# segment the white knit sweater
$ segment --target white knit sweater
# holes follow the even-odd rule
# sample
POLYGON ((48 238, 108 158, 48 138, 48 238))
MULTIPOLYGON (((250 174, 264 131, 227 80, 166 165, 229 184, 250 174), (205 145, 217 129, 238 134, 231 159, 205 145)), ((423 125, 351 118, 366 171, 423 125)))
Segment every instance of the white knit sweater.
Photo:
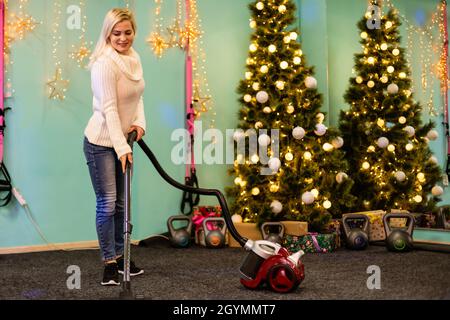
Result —
POLYGON ((130 48, 130 55, 124 55, 120 54, 113 48, 109 45, 102 55, 93 64, 91 70, 91 86, 93 94, 93 114, 86 127, 84 133, 90 143, 102 146, 114 148, 118 158, 132 151, 126 140, 128 130, 133 124, 146 130, 146 124, 142 94, 144 90, 145 84, 141 62, 138 53, 132 48, 130 48))

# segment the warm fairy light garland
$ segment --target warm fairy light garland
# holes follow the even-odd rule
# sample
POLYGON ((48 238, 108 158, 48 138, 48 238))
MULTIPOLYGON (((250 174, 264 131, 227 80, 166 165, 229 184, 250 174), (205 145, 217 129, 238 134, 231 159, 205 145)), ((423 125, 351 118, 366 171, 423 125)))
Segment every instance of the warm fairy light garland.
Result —
POLYGON ((190 35, 190 49, 192 57, 193 65, 194 85, 193 92, 194 106, 197 119, 200 117, 202 113, 208 112, 212 113, 209 127, 214 129, 216 112, 212 112, 213 109, 212 98, 207 80, 207 76, 205 68, 206 60, 206 55, 203 49, 202 35, 203 35, 201 22, 198 13, 196 0, 190 0, 191 7, 190 9, 191 15, 190 26, 187 27, 190 35))
POLYGON ((28 33, 32 32, 41 22, 37 22, 33 17, 26 13, 26 7, 28 4, 28 0, 19 0, 18 9, 17 13, 11 12, 10 14, 10 9, 8 5, 8 0, 5 0, 5 9, 4 44, 3 52, 5 63, 4 69, 6 82, 5 88, 5 98, 11 98, 14 92, 11 84, 11 80, 8 75, 9 71, 8 66, 15 64, 11 57, 11 47, 13 43, 24 39, 28 33))
POLYGON ((31 32, 41 23, 36 21, 33 17, 26 13, 25 12, 28 0, 19 0, 19 5, 17 13, 13 12, 9 13, 8 0, 5 0, 5 38, 4 36, 5 41, 4 48, 5 64, 13 64, 13 62, 10 58, 10 52, 11 44, 16 41, 24 39, 27 34, 31 32))
MULTIPOLYGON (((26 35, 28 33, 34 30, 36 26, 41 23, 36 21, 33 17, 23 12, 28 4, 28 0, 19 0, 19 9, 17 14, 11 12, 8 18, 7 16, 8 21, 7 28, 9 36, 12 40, 22 40, 26 35)), ((6 5, 9 3, 6 1, 6 5)))
POLYGON ((163 34, 162 16, 160 15, 161 11, 162 0, 154 0, 156 5, 154 15, 155 16, 153 30, 147 39, 147 41, 151 46, 153 51, 158 58, 161 58, 164 51, 169 48, 169 43, 164 39, 163 34))
MULTIPOLYGON (((407 47, 408 49, 406 53, 407 58, 407 62, 411 70, 412 52, 414 52, 413 37, 415 35, 419 37, 419 42, 421 54, 420 59, 422 63, 421 78, 421 85, 424 93, 426 96, 428 90, 428 96, 426 104, 431 116, 437 116, 439 113, 434 106, 434 92, 435 76, 440 79, 440 83, 447 83, 447 86, 441 86, 441 88, 448 88, 448 81, 445 77, 445 59, 443 47, 444 43, 443 37, 444 35, 444 16, 443 11, 445 8, 443 4, 439 3, 437 7, 437 12, 433 13, 431 23, 424 27, 416 27, 402 14, 395 7, 390 0, 386 0, 387 6, 391 9, 395 9, 402 20, 406 23, 407 34, 407 47), (432 63, 432 48, 434 53, 439 55, 439 62, 435 63, 432 63), (439 33, 437 37, 433 37, 433 32, 437 25, 439 29, 439 33), (427 39, 426 44, 423 38, 427 39)), ((414 84, 410 87, 414 90, 414 84)))
POLYGON ((157 57, 161 58, 163 54, 167 49, 177 47, 183 50, 186 50, 186 42, 189 36, 189 47, 192 58, 193 78, 193 102, 195 115, 198 119, 203 113, 212 112, 212 116, 210 120, 210 128, 215 127, 215 118, 216 114, 213 110, 212 101, 205 67, 206 61, 206 56, 203 49, 201 20, 200 19, 198 13, 196 0, 190 0, 190 12, 191 16, 188 25, 185 25, 182 20, 183 5, 182 0, 177 0, 176 14, 170 27, 164 28, 164 23, 161 14, 162 0, 154 0, 156 5, 154 13, 154 23, 153 30, 146 41, 151 45, 152 50, 157 57))
POLYGON ((54 21, 52 25, 52 34, 53 41, 52 48, 52 56, 55 62, 55 74, 53 78, 46 83, 48 87, 48 99, 54 99, 65 100, 65 94, 69 81, 62 78, 62 73, 61 62, 58 56, 58 51, 57 49, 59 42, 62 38, 61 36, 57 34, 60 26, 60 21, 62 16, 61 5, 59 1, 55 1, 54 6, 54 21))
MULTIPOLYGON (((91 40, 89 43, 85 40, 87 20, 87 17, 84 13, 83 16, 81 30, 81 34, 79 37, 80 43, 76 46, 72 44, 72 50, 69 54, 69 57, 77 62, 79 67, 82 68, 86 65, 87 60, 91 54, 91 50, 88 48, 92 47, 93 43, 91 40)), ((84 0, 80 0, 80 6, 81 12, 85 12, 86 5, 84 0)))

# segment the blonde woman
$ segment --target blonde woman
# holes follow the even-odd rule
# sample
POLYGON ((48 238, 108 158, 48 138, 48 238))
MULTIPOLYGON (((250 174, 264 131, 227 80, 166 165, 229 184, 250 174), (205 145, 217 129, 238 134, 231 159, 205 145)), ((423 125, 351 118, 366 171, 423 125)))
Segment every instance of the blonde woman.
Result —
MULTIPOLYGON (((96 197, 96 227, 104 269, 101 285, 119 285, 119 273, 123 273, 124 231, 124 206, 123 177, 126 161, 133 162, 132 151, 126 140, 129 132, 137 130, 137 140, 141 139, 145 132, 146 123, 142 96, 145 84, 139 55, 132 46, 136 33, 136 24, 133 14, 127 9, 116 8, 109 11, 106 15, 100 37, 93 53, 88 67, 91 72, 91 86, 93 94, 93 114, 85 128, 84 151, 92 183, 96 197)), ((130 267, 131 276, 142 274, 144 271, 131 262, 130 267)))

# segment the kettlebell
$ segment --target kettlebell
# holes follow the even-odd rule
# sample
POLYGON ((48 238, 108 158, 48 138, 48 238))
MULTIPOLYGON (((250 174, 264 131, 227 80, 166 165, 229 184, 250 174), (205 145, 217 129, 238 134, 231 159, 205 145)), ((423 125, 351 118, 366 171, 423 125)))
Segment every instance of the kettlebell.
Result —
POLYGON ((172 246, 179 248, 185 248, 189 246, 191 241, 192 220, 190 216, 182 215, 178 215, 172 216, 167 220, 167 225, 169 232, 169 238, 172 246), (188 226, 175 229, 173 223, 175 221, 183 221, 183 220, 188 222, 188 226))
POLYGON ((386 246, 389 251, 398 252, 405 252, 409 251, 413 249, 413 239, 412 239, 414 223, 414 219, 412 215, 407 213, 388 213, 383 216, 383 221, 386 234, 386 246), (391 228, 388 221, 392 218, 407 218, 406 228, 391 228))
POLYGON ((369 241, 368 237, 369 227, 369 220, 367 216, 362 214, 346 214, 342 220, 342 223, 346 240, 346 245, 348 249, 357 250, 361 250, 365 249, 368 245, 369 241), (348 221, 350 220, 360 219, 364 220, 363 228, 350 228, 348 221))
POLYGON ((285 226, 280 222, 266 222, 261 225, 261 232, 264 240, 270 241, 274 243, 282 244, 283 237, 285 229, 285 226), (273 226, 279 227, 278 228, 278 233, 270 232, 271 229, 274 229, 273 226), (266 232, 268 228, 269 232, 266 232))
POLYGON ((224 217, 208 217, 203 220, 203 227, 205 239, 205 246, 212 248, 220 248, 225 246, 225 238, 227 227, 224 217), (221 223, 222 225, 220 229, 208 230, 208 222, 213 222, 213 221, 221 223))

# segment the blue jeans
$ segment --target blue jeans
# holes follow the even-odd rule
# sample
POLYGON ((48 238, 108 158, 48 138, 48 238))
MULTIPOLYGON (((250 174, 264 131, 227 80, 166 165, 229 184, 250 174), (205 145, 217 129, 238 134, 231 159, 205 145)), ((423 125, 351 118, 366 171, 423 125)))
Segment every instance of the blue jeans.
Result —
POLYGON ((124 201, 123 182, 124 176, 121 168, 121 164, 114 149, 93 144, 88 141, 85 136, 83 148, 96 198, 96 229, 100 247, 101 255, 103 261, 113 260, 122 255, 124 250, 124 201))

